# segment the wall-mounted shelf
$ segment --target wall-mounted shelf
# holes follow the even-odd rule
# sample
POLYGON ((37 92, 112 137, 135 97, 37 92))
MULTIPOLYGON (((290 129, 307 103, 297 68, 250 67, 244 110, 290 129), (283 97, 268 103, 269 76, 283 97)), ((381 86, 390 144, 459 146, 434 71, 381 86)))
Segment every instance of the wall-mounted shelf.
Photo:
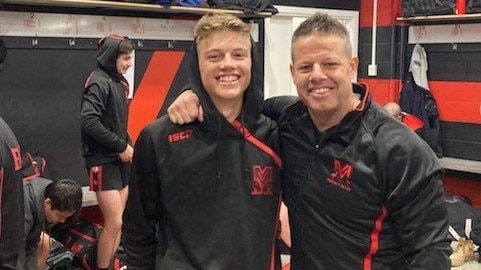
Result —
POLYGON ((0 10, 42 12, 40 11, 51 12, 64 12, 81 14, 106 15, 140 16, 143 17, 163 17, 161 18, 176 16, 201 16, 209 12, 214 11, 228 13, 242 18, 253 19, 269 17, 273 14, 269 12, 260 12, 253 14, 246 14, 239 10, 220 9, 205 7, 163 6, 159 4, 125 2, 115 1, 89 0, 0 0, 0 10))
POLYGON ((472 14, 452 15, 435 15, 425 16, 403 17, 398 17, 397 20, 398 23, 403 23, 413 25, 420 24, 424 25, 429 24, 442 24, 465 23, 472 23, 481 22, 481 13, 476 13, 472 14))

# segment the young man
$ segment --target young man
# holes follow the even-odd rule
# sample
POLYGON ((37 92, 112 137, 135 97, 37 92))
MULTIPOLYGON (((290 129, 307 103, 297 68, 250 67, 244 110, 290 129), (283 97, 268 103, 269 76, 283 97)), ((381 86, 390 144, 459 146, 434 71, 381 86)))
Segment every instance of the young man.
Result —
POLYGON ((133 64, 134 42, 126 37, 109 36, 100 40, 98 44, 99 49, 97 56, 98 68, 91 73, 85 84, 85 89, 83 95, 80 115, 83 152, 90 180, 90 189, 96 191, 97 199, 104 218, 104 227, 98 240, 97 265, 98 269, 107 269, 120 241, 122 222, 122 215, 128 195, 128 186, 133 150, 127 130, 128 106, 128 98, 129 84, 123 75, 133 64))
MULTIPOLYGON (((302 23, 293 34, 290 71, 301 100, 289 106, 275 100, 269 101, 266 107, 285 111, 278 122, 281 134, 283 165, 283 185, 284 199, 288 207, 292 241, 291 257, 292 269, 380 269, 450 269, 450 242, 447 237, 448 221, 441 180, 443 171, 430 147, 404 125, 390 116, 378 105, 373 102, 369 91, 360 85, 350 83, 358 69, 358 59, 353 57, 348 31, 342 24, 325 14, 317 13, 302 23)), ((173 114, 170 118, 185 121, 197 116, 197 106, 194 101, 185 115, 173 114)), ((193 100, 192 94, 186 94, 188 102, 193 100)), ((170 111, 180 112, 184 109, 175 108, 170 111)))
POLYGON ((129 197, 124 215, 123 240, 129 269, 242 269, 257 270, 278 269, 280 261, 275 255, 274 249, 277 238, 278 209, 280 204, 280 173, 281 161, 275 150, 279 147, 276 123, 260 114, 263 101, 260 66, 248 25, 235 16, 226 14, 207 14, 200 19, 194 29, 195 39, 191 53, 191 68, 189 76, 192 88, 199 96, 204 109, 205 121, 181 126, 172 124, 166 115, 145 127, 136 143, 129 197))
POLYGON ((18 262, 21 253, 22 245, 22 240, 24 236, 24 210, 23 189, 21 169, 21 156, 19 144, 13 132, 3 119, 0 116, 0 269, 22 269, 22 267, 18 262))
POLYGON ((28 181, 24 181, 25 223, 24 247, 25 251, 25 258, 22 259, 25 269, 43 269, 45 263, 50 251, 51 241, 49 233, 50 228, 58 223, 63 223, 69 218, 79 213, 82 203, 82 193, 81 186, 73 180, 65 179, 54 181, 40 177, 36 177, 28 181))

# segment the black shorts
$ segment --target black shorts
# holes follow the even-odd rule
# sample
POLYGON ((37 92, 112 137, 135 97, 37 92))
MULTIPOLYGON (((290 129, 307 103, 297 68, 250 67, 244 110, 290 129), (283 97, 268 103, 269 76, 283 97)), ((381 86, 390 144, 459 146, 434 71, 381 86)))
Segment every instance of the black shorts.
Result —
POLYGON ((87 168, 88 173, 89 177, 90 190, 93 191, 116 190, 120 190, 127 186, 129 182, 131 167, 131 163, 125 162, 118 161, 114 162, 105 164, 92 166, 87 168))

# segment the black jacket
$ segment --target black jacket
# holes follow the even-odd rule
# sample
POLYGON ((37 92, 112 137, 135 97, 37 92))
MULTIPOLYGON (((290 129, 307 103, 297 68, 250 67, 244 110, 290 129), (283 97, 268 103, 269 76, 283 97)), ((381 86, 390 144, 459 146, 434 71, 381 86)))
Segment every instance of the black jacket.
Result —
POLYGON ((237 127, 227 121, 217 110, 208 96, 200 80, 195 46, 191 51, 191 87, 199 96, 205 115, 205 122, 195 122, 181 126, 172 124, 165 115, 143 129, 136 143, 129 197, 124 215, 123 240, 129 269, 236 270, 267 270, 279 268, 279 259, 273 254, 277 236, 278 210, 280 202, 280 158, 276 153, 279 144, 276 123, 260 114, 263 99, 258 59, 253 50, 252 79, 245 95, 241 114, 235 122, 237 127))
POLYGON ((22 269, 23 266, 18 263, 18 259, 23 251, 21 250, 22 242, 24 235, 24 212, 23 189, 21 170, 21 156, 19 143, 12 131, 3 119, 0 116, 0 269, 22 269))
POLYGON ((424 123, 424 128, 422 137, 431 147, 438 157, 442 157, 443 153, 441 145, 440 130, 440 119, 435 99, 429 90, 417 85, 413 79, 413 74, 409 72, 403 84, 402 90, 401 90, 399 103, 403 111, 414 115, 421 119, 424 123))
POLYGON ((86 162, 86 166, 98 165, 120 160, 119 153, 123 152, 130 140, 127 130, 128 110, 128 100, 127 98, 129 89, 127 80, 122 75, 117 73, 116 62, 118 54, 118 47, 121 40, 111 37, 105 37, 97 55, 98 68, 92 72, 85 83, 81 106, 80 119, 83 154, 86 162))
POLYGON ((372 102, 369 92, 361 86, 354 85, 354 90, 361 98, 361 106, 344 117, 340 124, 322 133, 313 125, 305 106, 300 101, 288 107, 278 123, 281 133, 282 153, 284 165, 283 189, 290 219, 292 243, 291 257, 293 270, 370 269, 382 270, 391 269, 426 269, 439 270, 450 269, 450 242, 447 237, 447 212, 443 197, 442 178, 443 170, 429 146, 406 126, 389 115, 380 107, 372 102))

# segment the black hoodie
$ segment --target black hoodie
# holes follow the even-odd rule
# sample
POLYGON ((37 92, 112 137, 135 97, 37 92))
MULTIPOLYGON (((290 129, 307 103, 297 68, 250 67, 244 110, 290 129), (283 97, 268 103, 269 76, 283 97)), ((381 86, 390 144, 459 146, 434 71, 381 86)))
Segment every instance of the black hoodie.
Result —
POLYGON ((100 165, 114 161, 120 160, 119 154, 125 150, 130 140, 127 130, 128 108, 128 101, 127 97, 129 88, 127 80, 123 76, 117 72, 116 63, 118 55, 119 44, 123 38, 115 36, 109 36, 99 41, 99 49, 97 57, 98 68, 92 72, 86 81, 82 98, 80 118, 83 152, 86 162, 86 166, 100 165))
POLYGON ((22 176, 20 171, 21 165, 21 157, 19 144, 14 134, 4 121, 0 116, 0 269, 20 269, 23 267, 18 264, 18 260, 24 252, 21 248, 24 235, 24 212, 23 189, 22 176))
POLYGON ((240 115, 235 122, 238 128, 226 120, 215 107, 201 83, 195 43, 191 51, 191 65, 190 82, 204 109, 205 121, 201 123, 197 121, 183 126, 172 124, 165 115, 143 129, 136 144, 129 198, 124 214, 123 245, 127 254, 128 269, 189 269, 270 270, 279 268, 279 261, 274 254, 274 248, 277 237, 278 209, 280 201, 280 160, 274 151, 278 150, 278 136, 276 123, 259 113, 263 102, 260 66, 254 45, 252 49, 252 62, 251 81, 244 95, 244 104, 240 115))

